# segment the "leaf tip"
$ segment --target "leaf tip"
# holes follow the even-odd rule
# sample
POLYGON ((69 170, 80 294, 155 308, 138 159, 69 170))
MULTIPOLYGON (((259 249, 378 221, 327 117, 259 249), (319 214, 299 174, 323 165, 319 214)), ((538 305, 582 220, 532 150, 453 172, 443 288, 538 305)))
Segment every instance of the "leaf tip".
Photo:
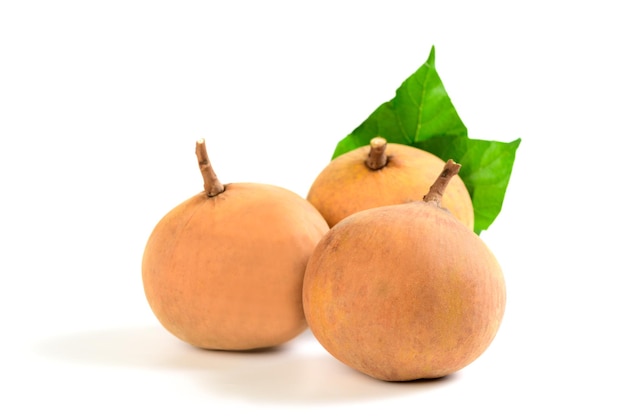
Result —
POLYGON ((430 65, 434 67, 435 65, 435 46, 433 45, 432 44, 431 48, 427 62, 430 65))

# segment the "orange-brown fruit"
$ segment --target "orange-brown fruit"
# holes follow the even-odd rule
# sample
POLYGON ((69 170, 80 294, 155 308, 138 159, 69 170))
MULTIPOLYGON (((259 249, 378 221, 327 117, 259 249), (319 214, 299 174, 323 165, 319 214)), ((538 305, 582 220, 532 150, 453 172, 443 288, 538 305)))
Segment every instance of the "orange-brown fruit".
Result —
MULTIPOLYGON (((433 179, 439 174, 444 161, 433 154, 411 146, 386 142, 384 138, 377 137, 371 140, 370 145, 363 146, 341 155, 331 161, 318 175, 311 186, 307 198, 320 212, 331 227, 349 215, 365 209, 414 201, 421 201, 428 191, 433 179)), ((450 182, 442 203, 451 213, 472 231, 474 226, 474 215, 471 197, 465 185, 460 177, 456 176, 450 182)))
POLYGON ((303 306, 311 331, 325 349, 336 358, 354 369, 381 380, 400 381, 442 377, 461 369, 479 357, 492 342, 503 318, 506 295, 502 271, 494 255, 480 238, 439 205, 447 182, 461 167, 450 160, 422 201, 369 209, 353 214, 337 224, 322 238, 311 257, 306 270, 303 288, 303 306))
POLYGON ((180 204, 161 219, 148 239, 142 260, 142 275, 145 294, 152 310, 163 326, 175 336, 197 347, 222 350, 245 350, 276 346, 293 338, 307 328, 302 305, 302 281, 307 262, 315 246, 329 228, 321 214, 304 198, 288 190, 276 186, 252 183, 235 183, 223 185, 217 178, 209 161, 204 141, 200 140, 196 145, 196 152, 205 183, 205 190, 180 204))

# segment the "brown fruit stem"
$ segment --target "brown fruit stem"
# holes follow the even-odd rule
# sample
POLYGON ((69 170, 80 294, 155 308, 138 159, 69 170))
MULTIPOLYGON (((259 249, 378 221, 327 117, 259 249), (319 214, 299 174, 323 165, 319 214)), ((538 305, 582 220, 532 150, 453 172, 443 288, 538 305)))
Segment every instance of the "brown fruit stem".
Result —
POLYGON ((454 175, 458 174, 461 167, 461 165, 455 162, 450 158, 446 163, 442 171, 438 177, 430 188, 428 193, 423 197, 423 202, 431 202, 439 206, 441 205, 441 201, 445 190, 449 182, 454 175))
POLYGON ((382 168, 386 165, 388 161, 388 157, 385 153, 387 143, 386 139, 380 137, 376 137, 370 140, 370 151, 367 159, 365 163, 369 168, 373 170, 377 170, 382 168))
POLYGON ((208 197, 212 197, 224 192, 225 188, 221 182, 220 182, 215 173, 210 162, 206 148, 205 139, 201 139, 196 142, 196 154, 201 172, 204 182, 204 189, 208 197))

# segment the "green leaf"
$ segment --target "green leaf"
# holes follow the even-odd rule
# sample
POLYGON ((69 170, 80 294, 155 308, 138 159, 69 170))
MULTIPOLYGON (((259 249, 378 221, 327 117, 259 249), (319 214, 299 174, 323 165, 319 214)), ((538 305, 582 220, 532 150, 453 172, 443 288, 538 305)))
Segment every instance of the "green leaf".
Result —
POLYGON ((420 143, 420 148, 438 156, 444 160, 452 159, 463 166, 459 174, 463 180, 472 198, 474 213, 474 231, 478 234, 489 227, 501 211, 504 197, 511 174, 516 151, 521 141, 519 138, 512 142, 508 143, 459 137, 457 138, 439 138, 420 143))
POLYGON ((378 107, 367 119, 337 145, 332 158, 362 146, 368 145, 371 139, 378 136, 385 138, 389 143, 401 143, 428 151, 444 160, 453 159, 462 165, 460 175, 469 191, 474 207, 475 223, 474 232, 479 234, 490 226, 500 212, 511 174, 516 151, 521 141, 519 138, 509 143, 476 139, 470 139, 466 128, 455 109, 435 68, 435 50, 433 45, 427 61, 398 87, 394 98, 378 107))

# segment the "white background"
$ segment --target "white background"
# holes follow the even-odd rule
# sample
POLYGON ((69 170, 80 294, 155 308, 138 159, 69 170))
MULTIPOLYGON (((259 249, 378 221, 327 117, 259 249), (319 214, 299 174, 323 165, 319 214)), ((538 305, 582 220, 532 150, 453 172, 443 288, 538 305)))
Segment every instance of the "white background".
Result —
POLYGON ((386 0, 293 2, 282 1, 144 1, 3 1, 0 6, 0 377, 2 385, 0 415, 220 415, 344 415, 348 413, 499 416, 506 415, 626 415, 624 400, 625 352, 623 148, 626 115, 623 7, 616 2, 471 2, 386 0), (195 140, 205 137, 213 164, 223 182, 251 181, 277 184, 305 196, 311 182, 329 160, 336 143, 359 124, 426 60, 431 47, 436 46, 436 67, 457 110, 474 138, 506 141, 522 138, 502 213, 482 237, 499 258, 507 278, 508 302, 503 324, 494 343, 478 360, 449 378, 433 382, 383 383, 349 370, 325 352, 308 332, 277 350, 258 354, 203 352, 184 345, 159 326, 144 297, 139 268, 144 244, 155 223, 171 208, 202 189, 194 152, 195 140))

